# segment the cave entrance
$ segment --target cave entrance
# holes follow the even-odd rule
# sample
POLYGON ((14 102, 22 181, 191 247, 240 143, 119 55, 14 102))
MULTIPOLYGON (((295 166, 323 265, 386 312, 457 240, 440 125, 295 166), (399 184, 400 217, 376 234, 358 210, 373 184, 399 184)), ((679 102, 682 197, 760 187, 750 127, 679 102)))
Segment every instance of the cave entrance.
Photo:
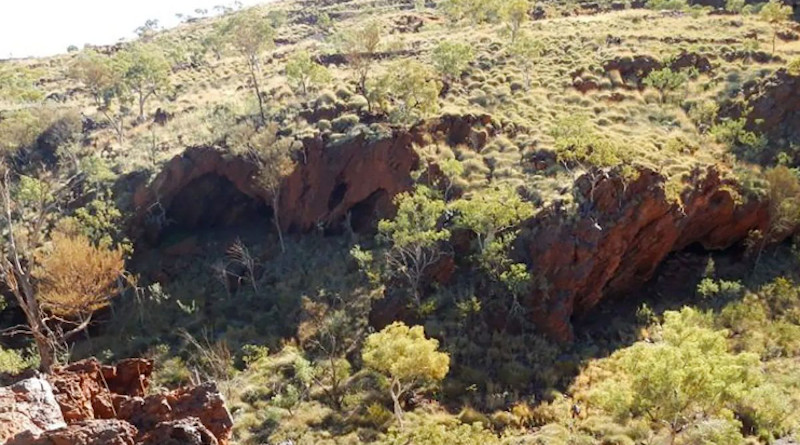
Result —
POLYGON ((166 226, 158 236, 159 245, 168 239, 199 231, 233 229, 244 229, 248 227, 268 228, 274 211, 262 200, 249 196, 242 192, 228 179, 217 174, 209 173, 193 180, 183 188, 172 200, 165 213, 166 226))

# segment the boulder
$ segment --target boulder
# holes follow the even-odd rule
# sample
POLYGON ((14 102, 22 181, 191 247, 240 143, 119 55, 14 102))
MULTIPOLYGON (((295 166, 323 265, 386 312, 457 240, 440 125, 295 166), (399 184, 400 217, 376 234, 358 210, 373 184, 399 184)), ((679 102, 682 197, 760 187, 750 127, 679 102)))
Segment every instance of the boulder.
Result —
POLYGON ((218 445, 219 443, 214 435, 196 418, 186 418, 180 420, 164 422, 159 424, 143 438, 141 445, 218 445))
POLYGON ((47 380, 40 378, 29 378, 7 387, 0 388, 0 443, 4 443, 26 432, 35 435, 39 434, 66 426, 64 418, 54 395, 50 384, 47 380))
POLYGON ((74 423, 59 429, 45 432, 37 437, 20 437, 7 445, 136 445, 137 429, 127 422, 113 419, 95 419, 74 423))

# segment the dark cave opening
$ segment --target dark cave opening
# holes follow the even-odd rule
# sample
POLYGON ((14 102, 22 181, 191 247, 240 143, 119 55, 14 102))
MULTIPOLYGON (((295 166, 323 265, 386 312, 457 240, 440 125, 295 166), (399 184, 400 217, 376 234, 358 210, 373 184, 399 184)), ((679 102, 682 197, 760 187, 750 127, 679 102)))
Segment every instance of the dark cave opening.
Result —
POLYGON ((268 227, 273 214, 272 208, 260 199, 249 196, 242 192, 228 179, 216 174, 210 173, 193 180, 182 189, 172 200, 165 212, 163 227, 158 236, 159 243, 174 236, 197 231, 239 228, 255 225, 268 227))
POLYGON ((348 189, 348 185, 345 183, 338 183, 332 192, 329 198, 328 203, 328 210, 332 211, 343 201, 348 189))
POLYGON ((350 223, 353 231, 361 233, 375 228, 381 216, 378 211, 380 203, 388 198, 388 193, 383 189, 378 189, 365 199, 353 206, 350 211, 350 223))

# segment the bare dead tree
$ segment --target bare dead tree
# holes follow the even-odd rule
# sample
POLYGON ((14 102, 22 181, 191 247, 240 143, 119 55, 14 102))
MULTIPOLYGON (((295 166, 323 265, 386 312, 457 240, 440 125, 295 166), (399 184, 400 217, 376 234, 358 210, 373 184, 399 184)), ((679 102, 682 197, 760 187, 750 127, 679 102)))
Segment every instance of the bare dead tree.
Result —
POLYGON ((37 298, 36 287, 36 280, 33 274, 34 254, 42 245, 45 239, 45 232, 62 205, 72 193, 76 185, 76 177, 60 180, 54 175, 45 172, 41 178, 35 180, 27 177, 27 187, 14 184, 12 171, 4 164, 0 164, 0 232, 4 241, 0 248, 0 279, 10 290, 24 314, 28 324, 26 332, 33 336, 40 358, 40 369, 44 372, 49 372, 55 364, 57 350, 63 342, 85 329, 91 319, 79 322, 73 329, 66 331, 56 331, 47 324, 49 320, 62 321, 47 316, 43 311, 37 298))
POLYGON ((257 281, 256 283, 255 270, 257 265, 255 260, 249 250, 239 238, 237 238, 232 246, 228 248, 227 255, 232 261, 242 266, 246 271, 248 280, 249 280, 255 292, 258 292, 257 281))

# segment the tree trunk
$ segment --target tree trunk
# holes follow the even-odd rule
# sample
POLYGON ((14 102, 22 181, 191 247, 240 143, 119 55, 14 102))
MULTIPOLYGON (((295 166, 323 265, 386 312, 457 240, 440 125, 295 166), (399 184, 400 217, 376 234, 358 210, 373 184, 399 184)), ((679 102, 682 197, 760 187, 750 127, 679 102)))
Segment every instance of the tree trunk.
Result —
POLYGON ((393 402, 393 408, 396 419, 397 418, 401 431, 404 427, 403 420, 403 413, 402 408, 400 402, 400 398, 401 392, 399 391, 398 384, 392 383, 390 390, 391 395, 393 402))
POLYGON ((34 337, 36 345, 40 358, 40 363, 39 370, 44 373, 49 373, 52 371, 55 361, 55 352, 51 343, 42 332, 34 333, 34 337))
POLYGON ((139 94, 139 118, 138 118, 140 123, 144 122, 145 118, 144 111, 144 106, 146 99, 146 98, 143 93, 143 91, 140 91, 139 94))
POLYGON ((44 323, 40 308, 32 286, 26 275, 18 272, 18 288, 14 293, 25 315, 34 338, 35 342, 40 358, 40 371, 48 374, 52 369, 55 362, 55 349, 52 340, 48 334, 48 328, 44 323))
POLYGON ((266 121, 266 115, 264 110, 263 97, 262 99, 257 73, 256 75, 257 69, 255 62, 251 61, 249 65, 250 65, 251 80, 252 80, 259 107, 260 114, 261 120, 261 124, 264 125, 266 121))
POLYGON ((277 232, 282 253, 286 253, 286 249, 279 217, 280 191, 280 186, 273 191, 273 218, 276 229, 277 232))

